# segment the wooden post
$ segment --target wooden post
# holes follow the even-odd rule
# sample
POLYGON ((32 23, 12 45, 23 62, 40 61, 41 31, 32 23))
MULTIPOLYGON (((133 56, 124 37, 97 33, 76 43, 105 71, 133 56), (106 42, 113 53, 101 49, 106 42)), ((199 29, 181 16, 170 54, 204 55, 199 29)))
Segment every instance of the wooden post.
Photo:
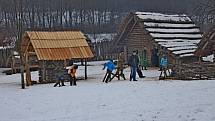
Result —
POLYGON ((202 58, 203 57, 199 56, 199 63, 201 70, 200 68, 198 74, 199 72, 199 79, 203 78, 202 77, 201 72, 202 74, 202 58))
POLYGON ((85 81, 87 78, 87 59, 83 59, 85 60, 85 81))
POLYGON ((84 63, 84 60, 82 58, 81 60, 81 64, 83 67, 84 63))
POLYGON ((213 61, 215 64, 215 42, 213 45, 213 54, 214 56, 213 61))
POLYGON ((64 66, 66 69, 67 65, 67 60, 65 58, 64 62, 64 66))
POLYGON ((20 61, 21 59, 20 66, 21 80, 22 89, 25 89, 24 74, 24 68, 23 55, 24 54, 20 53, 20 61))
POLYGON ((29 63, 28 59, 29 57, 28 58, 28 53, 26 53, 26 57, 25 55, 26 59, 25 57, 25 63, 26 77, 26 86, 29 86, 33 84, 30 82, 32 82, 31 79, 31 75, 29 63))
POLYGON ((15 59, 13 54, 12 53, 11 60, 11 65, 12 73, 13 75, 15 71, 14 67, 15 63, 15 59))
POLYGON ((42 81, 44 82, 46 79, 46 73, 45 70, 46 72, 45 67, 45 61, 43 59, 42 64, 42 81))
POLYGON ((128 55, 127 51, 127 47, 125 45, 124 47, 124 55, 125 63, 129 62, 128 61, 127 58, 128 60, 127 55, 128 55))

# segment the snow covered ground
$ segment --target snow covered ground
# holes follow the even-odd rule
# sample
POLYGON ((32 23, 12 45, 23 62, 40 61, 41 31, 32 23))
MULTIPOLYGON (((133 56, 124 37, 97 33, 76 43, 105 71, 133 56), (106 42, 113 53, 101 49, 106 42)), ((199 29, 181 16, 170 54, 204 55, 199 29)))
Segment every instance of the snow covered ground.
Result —
MULTIPOLYGON (((131 82, 127 80, 114 80, 108 84, 101 82, 104 72, 101 65, 104 62, 96 62, 90 63, 89 70, 89 79, 85 81, 77 81, 78 86, 72 88, 67 82, 65 87, 53 87, 53 84, 34 85, 24 90, 20 89, 20 75, 18 74, 8 76, 4 75, 0 75, 0 121, 215 121, 215 80, 184 81, 177 80, 171 81, 159 81, 157 77, 159 74, 158 70, 152 68, 143 72, 148 78, 140 79, 136 82, 131 82)), ((37 81, 37 72, 32 72, 33 79, 37 81)), ((82 76, 83 69, 81 66, 78 72, 78 76, 82 76)), ((129 69, 125 69, 126 76, 128 79, 129 69)))

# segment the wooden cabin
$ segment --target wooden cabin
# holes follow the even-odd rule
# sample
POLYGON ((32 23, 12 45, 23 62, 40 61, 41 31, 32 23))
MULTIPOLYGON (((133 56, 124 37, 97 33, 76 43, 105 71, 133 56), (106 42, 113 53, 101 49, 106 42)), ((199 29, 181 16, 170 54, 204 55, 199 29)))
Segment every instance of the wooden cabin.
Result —
POLYGON ((197 44, 201 41, 202 37, 200 30, 194 23, 187 15, 173 15, 157 13, 145 12, 134 12, 136 13, 131 13, 125 17, 120 26, 118 30, 117 34, 111 44, 111 48, 110 53, 114 54, 122 51, 126 51, 127 57, 135 50, 139 50, 139 55, 147 57, 147 61, 150 66, 159 66, 159 58, 164 54, 168 55, 169 62, 173 64, 182 63, 187 63, 199 60, 194 54, 194 53, 197 48, 197 44))
POLYGON ((64 75, 65 79, 69 77, 65 68, 67 65, 68 67, 68 61, 71 60, 77 60, 84 59, 85 61, 85 80, 87 77, 87 59, 94 57, 84 35, 81 31, 57 31, 53 32, 37 31, 29 31, 24 33, 21 45, 22 56, 25 63, 26 75, 26 80, 29 85, 31 82, 31 78, 29 68, 29 62, 32 61, 37 61, 34 59, 32 59, 32 57, 36 57, 39 62, 39 82, 44 83, 55 82, 58 78, 59 75, 64 75))
POLYGON ((181 79, 215 79, 215 63, 214 59, 215 55, 215 27, 213 27, 210 31, 203 36, 203 38, 198 45, 198 47, 195 52, 194 54, 199 57, 199 61, 187 64, 182 64, 178 65, 176 71, 177 69, 177 77, 181 79), (206 60, 202 58, 208 57, 207 56, 213 57, 214 58, 206 59, 211 61, 204 61, 206 60))

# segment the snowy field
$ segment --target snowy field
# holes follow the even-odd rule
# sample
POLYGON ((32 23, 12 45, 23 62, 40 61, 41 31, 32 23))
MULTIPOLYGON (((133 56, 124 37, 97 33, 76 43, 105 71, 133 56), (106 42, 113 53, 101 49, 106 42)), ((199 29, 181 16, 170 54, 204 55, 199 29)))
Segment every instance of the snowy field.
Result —
MULTIPOLYGON (((77 81, 78 86, 74 87, 69 86, 68 81, 65 87, 53 87, 53 84, 34 85, 24 90, 20 89, 20 74, 10 75, 11 76, 0 75, 0 121, 215 121, 215 80, 184 81, 177 80, 171 81, 159 81, 158 78, 159 72, 155 69, 152 68, 144 72, 147 78, 140 79, 136 82, 131 82, 127 80, 123 80, 119 81, 115 79, 111 82, 107 84, 102 82, 101 81, 105 72, 102 68, 101 64, 104 62, 95 62, 90 65, 88 69, 89 80, 83 81, 77 81)), ((38 76, 37 72, 32 72, 33 80, 37 80, 38 76)), ((78 76, 82 76, 83 69, 81 66, 78 72, 78 76)), ((129 73, 129 69, 126 69, 126 76, 128 79, 129 73)))

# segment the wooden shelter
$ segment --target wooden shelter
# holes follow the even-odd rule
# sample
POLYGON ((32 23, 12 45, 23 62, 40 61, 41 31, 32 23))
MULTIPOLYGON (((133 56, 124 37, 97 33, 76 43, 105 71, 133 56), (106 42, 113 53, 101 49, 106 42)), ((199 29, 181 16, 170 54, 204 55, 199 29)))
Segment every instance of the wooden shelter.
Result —
POLYGON ((213 57, 212 56, 215 57, 215 27, 213 27, 210 31, 203 36, 203 38, 198 45, 198 47, 195 52, 194 54, 199 57, 199 61, 188 64, 181 64, 177 66, 177 76, 181 79, 215 79, 215 59, 213 58, 213 62, 208 61, 204 61, 203 57, 209 56, 213 57))
POLYGON ((207 34, 206 33, 202 40, 198 45, 198 47, 195 53, 197 56, 202 57, 208 56, 210 55, 214 55, 214 63, 215 61, 215 26, 213 27, 212 28, 207 34))
POLYGON ((135 50, 139 50, 139 55, 144 56, 147 60, 148 64, 152 66, 159 66, 159 58, 164 54, 168 55, 169 62, 174 64, 179 63, 186 63, 193 62, 199 59, 194 55, 194 52, 197 48, 197 44, 201 41, 202 37, 200 30, 192 21, 187 15, 173 15, 157 13, 145 12, 136 12, 134 13, 130 13, 123 21, 118 30, 118 32, 111 45, 112 47, 110 51, 111 54, 118 53, 121 51, 126 51, 127 57, 135 50))
POLYGON ((87 79, 87 59, 93 57, 93 55, 84 35, 81 31, 57 31, 53 32, 37 31, 29 31, 24 33, 21 45, 21 53, 24 58, 25 65, 26 69, 26 80, 29 85, 31 81, 30 76, 29 65, 29 61, 36 61, 30 57, 34 57, 33 56, 37 58, 39 62, 40 67, 39 74, 39 81, 42 83, 55 82, 58 78, 59 75, 64 75, 66 80, 68 78, 67 75, 65 68, 68 64, 68 61, 72 59, 72 60, 77 59, 84 59, 85 61, 85 79, 87 79))

